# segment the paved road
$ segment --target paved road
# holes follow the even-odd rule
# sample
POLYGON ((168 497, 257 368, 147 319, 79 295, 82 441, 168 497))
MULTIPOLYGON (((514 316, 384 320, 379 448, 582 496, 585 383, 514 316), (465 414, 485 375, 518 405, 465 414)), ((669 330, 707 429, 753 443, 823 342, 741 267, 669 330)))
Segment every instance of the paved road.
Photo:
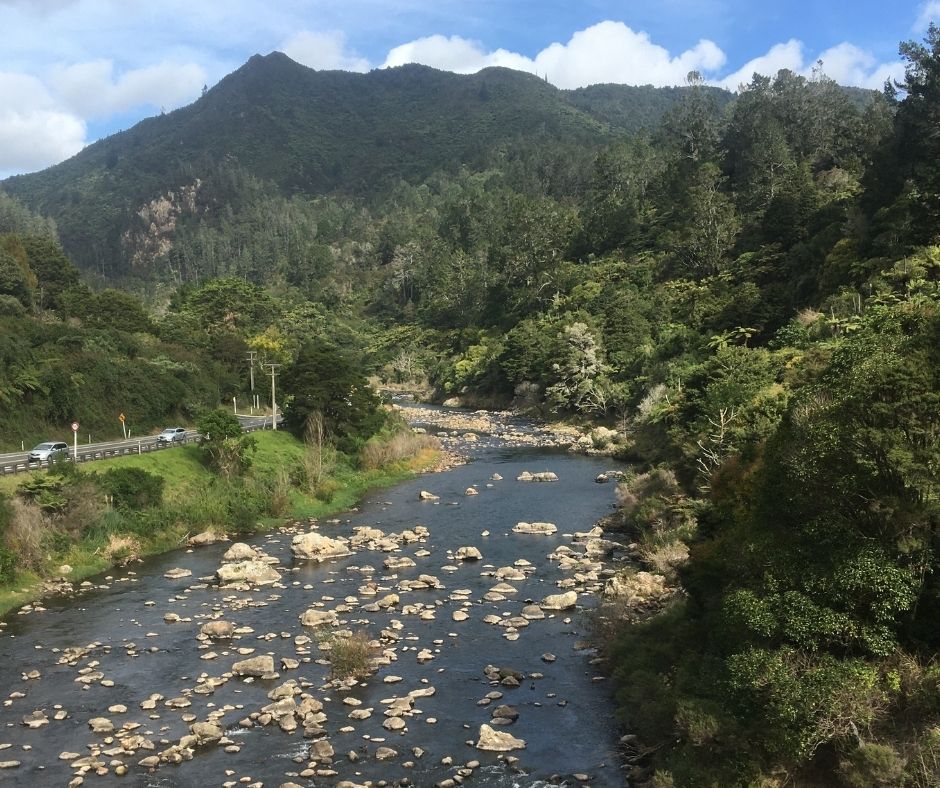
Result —
MULTIPOLYGON (((89 444, 80 442, 78 447, 80 461, 90 461, 118 454, 152 450, 157 447, 158 442, 156 436, 144 436, 139 438, 123 439, 89 444)), ((26 452, 0 453, 0 474, 10 473, 42 467, 46 467, 47 463, 28 463, 28 451, 26 452)), ((266 424, 270 425, 270 417, 238 415, 239 420, 245 430, 263 428, 266 424)), ((187 430, 184 442, 188 443, 198 439, 199 433, 195 430, 187 430)), ((72 440, 65 440, 69 446, 69 458, 72 456, 72 440)), ((170 448, 169 444, 159 448, 170 448)))

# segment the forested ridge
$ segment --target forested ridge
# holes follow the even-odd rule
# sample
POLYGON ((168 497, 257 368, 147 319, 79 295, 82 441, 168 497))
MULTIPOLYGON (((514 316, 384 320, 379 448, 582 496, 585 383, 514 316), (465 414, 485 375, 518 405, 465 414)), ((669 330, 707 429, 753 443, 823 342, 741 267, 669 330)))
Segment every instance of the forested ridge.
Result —
MULTIPOLYGON (((350 173, 337 168, 331 188, 286 190, 283 172, 307 173, 293 164, 232 157, 207 160, 153 198, 147 169, 112 192, 146 196, 137 218, 106 250, 96 271, 142 294, 150 310, 125 293, 88 290, 54 244, 55 228, 8 197, 1 205, 0 287, 8 350, 0 361, 0 414, 10 423, 14 410, 54 424, 62 384, 44 376, 25 386, 22 358, 34 375, 66 365, 74 392, 109 390, 69 369, 68 344, 130 364, 201 359, 190 380, 172 372, 194 401, 245 394, 244 355, 251 348, 282 364, 298 395, 337 358, 344 377, 359 369, 391 384, 428 387, 438 395, 615 428, 614 452, 634 469, 621 486, 615 524, 632 536, 647 571, 622 579, 626 586, 659 578, 643 622, 629 605, 609 604, 599 617, 628 732, 637 736, 637 777, 658 786, 793 785, 935 785, 940 779, 940 580, 937 575, 940 475, 940 245, 940 30, 932 27, 923 43, 904 43, 905 82, 878 95, 845 91, 823 74, 756 76, 732 99, 695 79, 662 104, 656 122, 627 125, 605 87, 585 89, 554 108, 540 135, 517 129, 494 140, 476 131, 479 114, 456 119, 436 141, 460 135, 460 151, 374 134, 415 168, 387 173, 368 155, 382 188, 333 188, 350 173)), ((39 191, 80 164, 79 160, 6 186, 34 206, 72 223, 75 218, 39 191)), ((332 425, 353 452, 373 430, 368 403, 332 425)), ((481 73, 473 88, 489 102, 504 74, 481 73)), ((555 101, 558 91, 528 76, 532 102, 555 101)), ((318 179, 340 155, 324 148, 318 179)), ((382 77, 401 81, 425 72, 405 69, 382 77)), ((72 205, 87 211, 79 184, 72 205)))

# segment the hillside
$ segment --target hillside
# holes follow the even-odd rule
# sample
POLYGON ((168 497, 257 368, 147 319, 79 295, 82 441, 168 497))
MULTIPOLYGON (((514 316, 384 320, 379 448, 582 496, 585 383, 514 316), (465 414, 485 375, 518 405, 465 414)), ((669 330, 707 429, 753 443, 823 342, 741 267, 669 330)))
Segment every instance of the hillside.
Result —
MULTIPOLYGON (((33 209, 56 219, 65 249, 81 267, 113 279, 126 273, 131 252, 121 234, 139 224, 138 211, 155 198, 204 178, 211 166, 224 162, 272 184, 283 194, 319 195, 333 193, 357 196, 377 194, 402 179, 415 184, 438 170, 452 171, 464 164, 477 169, 492 149, 510 143, 594 148, 623 133, 654 128, 685 90, 609 86, 562 92, 534 75, 493 67, 472 75, 457 75, 414 64, 365 74, 307 69, 278 52, 253 58, 191 105, 138 123, 132 128, 92 144, 71 159, 42 172, 10 178, 0 185, 33 209)), ((729 93, 714 91, 726 101, 729 93)))

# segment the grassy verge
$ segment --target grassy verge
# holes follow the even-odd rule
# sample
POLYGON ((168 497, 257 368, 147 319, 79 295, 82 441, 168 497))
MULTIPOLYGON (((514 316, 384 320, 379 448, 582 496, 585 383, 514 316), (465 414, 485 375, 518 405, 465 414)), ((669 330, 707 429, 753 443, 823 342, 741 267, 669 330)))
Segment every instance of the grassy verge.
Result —
MULTIPOLYGON (((151 454, 115 458, 80 466, 90 481, 112 468, 136 467, 164 478, 165 484, 162 505, 141 511, 126 511, 95 504, 75 515, 68 531, 52 529, 42 537, 42 550, 28 570, 21 568, 9 582, 0 583, 0 616, 42 594, 44 578, 55 576, 62 563, 72 567, 67 579, 75 584, 129 558, 153 555, 181 547, 192 534, 205 530, 244 536, 273 526, 288 518, 320 517, 353 507, 367 491, 406 480, 433 461, 436 450, 425 447, 409 457, 401 458, 375 469, 361 470, 341 458, 330 473, 329 495, 318 498, 300 485, 286 484, 291 470, 302 464, 306 446, 287 432, 256 432, 257 447, 250 470, 244 479, 225 480, 218 477, 203 464, 199 447, 185 446, 151 454)), ((3 479, 0 491, 10 495, 27 476, 3 479)), ((87 484, 84 490, 98 490, 93 484, 87 484)), ((47 473, 39 470, 30 475, 47 473)))

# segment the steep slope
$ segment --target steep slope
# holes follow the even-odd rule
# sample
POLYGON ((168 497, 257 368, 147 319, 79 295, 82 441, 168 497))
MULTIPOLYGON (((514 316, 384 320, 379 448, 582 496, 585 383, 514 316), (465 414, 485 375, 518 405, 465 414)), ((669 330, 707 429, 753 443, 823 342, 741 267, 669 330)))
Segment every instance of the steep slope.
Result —
POLYGON ((212 164, 225 160, 276 186, 283 193, 369 195, 401 179, 416 182, 437 170, 479 163, 485 153, 501 143, 523 140, 536 146, 540 140, 579 146, 600 144, 621 132, 653 127, 682 92, 606 85, 603 91, 561 91, 531 74, 496 67, 471 75, 458 75, 416 65, 363 73, 312 71, 278 52, 252 58, 190 106, 140 122, 132 128, 92 144, 71 159, 42 172, 10 178, 0 185, 35 210, 56 218, 64 246, 80 266, 108 277, 118 275, 129 265, 121 236, 141 221, 140 210, 150 202, 194 183, 212 164))

